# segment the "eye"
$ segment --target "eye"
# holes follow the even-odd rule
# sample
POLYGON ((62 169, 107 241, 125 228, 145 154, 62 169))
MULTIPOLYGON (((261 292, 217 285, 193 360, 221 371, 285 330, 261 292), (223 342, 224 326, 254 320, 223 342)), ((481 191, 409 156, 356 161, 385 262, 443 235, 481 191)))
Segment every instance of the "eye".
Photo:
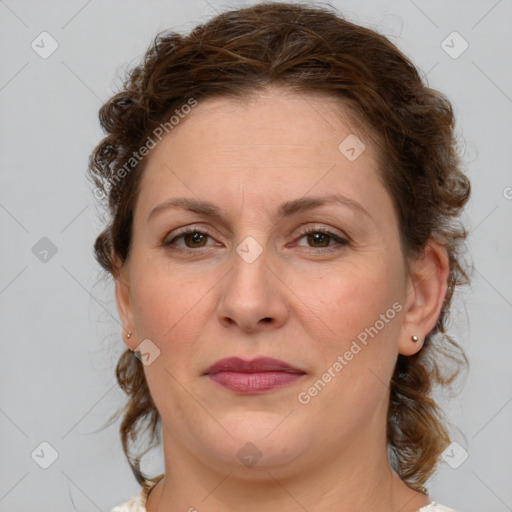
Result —
POLYGON ((302 232, 299 240, 306 238, 307 242, 312 249, 320 249, 329 247, 329 251, 338 249, 342 246, 348 245, 349 241, 333 232, 323 228, 310 228, 310 229, 302 232))
POLYGON ((194 249, 205 247, 207 246, 206 244, 207 240, 210 236, 208 232, 197 229, 192 227, 193 228, 186 228, 179 232, 172 238, 163 242, 163 245, 167 247, 173 245, 183 248, 194 249), (182 239, 183 239, 184 244, 177 244, 176 241, 182 239))
MULTIPOLYGON (((301 232, 299 240, 306 239, 310 249, 315 253, 317 249, 321 252, 328 252, 339 249, 343 246, 347 245, 351 242, 335 233, 325 228, 310 228, 301 232)), ((196 249, 205 248, 216 244, 208 244, 208 238, 212 238, 208 231, 191 226, 183 229, 175 233, 173 237, 164 241, 163 245, 168 248, 175 248, 179 250, 196 249), (182 240, 182 244, 177 242, 182 240)))

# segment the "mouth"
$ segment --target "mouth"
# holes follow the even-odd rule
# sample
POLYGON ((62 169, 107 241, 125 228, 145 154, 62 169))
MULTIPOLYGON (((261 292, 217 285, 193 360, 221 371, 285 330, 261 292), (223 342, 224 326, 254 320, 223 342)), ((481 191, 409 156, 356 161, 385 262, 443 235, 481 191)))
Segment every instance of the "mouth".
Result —
POLYGON ((261 394, 297 381, 306 374, 304 371, 289 364, 283 361, 271 358, 262 357, 249 361, 235 357, 220 360, 215 363, 206 370, 204 374, 217 384, 232 391, 243 394, 261 394))

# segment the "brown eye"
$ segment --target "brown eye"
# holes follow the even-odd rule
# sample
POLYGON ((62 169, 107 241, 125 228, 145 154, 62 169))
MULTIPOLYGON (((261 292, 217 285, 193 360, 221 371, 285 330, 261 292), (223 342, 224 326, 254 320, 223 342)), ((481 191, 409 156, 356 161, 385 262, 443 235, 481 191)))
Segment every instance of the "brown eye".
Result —
POLYGON ((207 246, 208 239, 211 236, 207 233, 196 229, 189 229, 177 234, 176 236, 168 240, 163 242, 164 247, 176 246, 182 249, 195 249, 202 248, 207 246), (177 242, 183 240, 182 244, 177 242))
POLYGON ((205 245, 208 235, 200 232, 194 232, 183 235, 183 239, 186 245, 191 248, 202 247, 205 245))
POLYGON ((329 239, 332 238, 331 236, 321 232, 313 232, 315 233, 308 234, 307 237, 308 243, 314 247, 325 247, 329 245, 329 239))
POLYGON ((317 229, 313 229, 302 233, 301 239, 305 238, 309 247, 313 249, 320 249, 325 248, 329 251, 339 249, 343 246, 349 244, 349 241, 332 232, 317 229))

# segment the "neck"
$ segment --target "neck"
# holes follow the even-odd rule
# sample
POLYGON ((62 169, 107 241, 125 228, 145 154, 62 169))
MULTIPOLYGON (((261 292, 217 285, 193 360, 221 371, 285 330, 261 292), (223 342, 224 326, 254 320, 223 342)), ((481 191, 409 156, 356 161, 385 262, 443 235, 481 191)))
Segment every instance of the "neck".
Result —
POLYGON ((370 510, 374 512, 414 512, 431 501, 427 496, 408 487, 390 467, 384 429, 375 437, 375 429, 368 429, 355 436, 337 452, 331 452, 327 459, 324 452, 320 457, 310 457, 307 462, 296 461, 281 467, 264 468, 252 467, 249 477, 234 469, 222 468, 193 457, 164 427, 163 438, 166 472, 165 476, 150 493, 146 505, 147 512, 211 512, 220 510, 227 512, 242 510, 249 512, 295 512, 300 509, 321 512, 333 512, 357 510, 370 510))

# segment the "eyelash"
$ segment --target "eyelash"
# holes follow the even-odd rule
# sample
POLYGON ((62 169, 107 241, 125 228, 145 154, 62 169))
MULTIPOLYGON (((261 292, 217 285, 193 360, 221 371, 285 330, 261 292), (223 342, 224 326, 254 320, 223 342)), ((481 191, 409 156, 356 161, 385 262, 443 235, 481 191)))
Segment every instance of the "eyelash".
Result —
MULTIPOLYGON (((310 228, 306 230, 302 230, 299 234, 300 236, 299 240, 308 235, 319 233, 329 236, 337 243, 338 247, 335 247, 336 244, 325 246, 327 247, 309 247, 308 252, 317 252, 319 251, 325 253, 339 250, 345 246, 350 244, 349 240, 342 237, 324 228, 310 228)), ((186 228, 180 231, 170 240, 163 243, 164 247, 174 250, 193 251, 197 251, 200 249, 207 249, 207 246, 197 248, 179 247, 172 247, 173 243, 177 240, 188 234, 196 233, 201 235, 205 235, 213 238, 207 229, 202 228, 200 229, 192 227, 186 228)))

